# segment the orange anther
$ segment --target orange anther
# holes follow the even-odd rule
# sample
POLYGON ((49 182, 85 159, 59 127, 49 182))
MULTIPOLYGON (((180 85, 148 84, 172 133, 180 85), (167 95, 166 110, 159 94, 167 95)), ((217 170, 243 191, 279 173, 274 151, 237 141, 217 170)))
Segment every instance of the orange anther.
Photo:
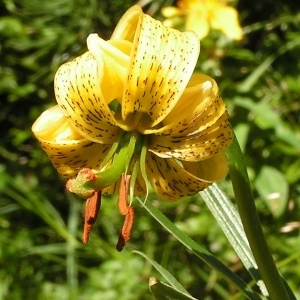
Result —
POLYGON ((125 216, 125 218, 121 232, 119 236, 118 243, 117 241, 116 249, 120 252, 122 251, 126 244, 129 240, 131 236, 132 229, 134 218, 134 210, 132 206, 128 206, 128 212, 125 216))
POLYGON ((101 202, 101 191, 99 192, 95 192, 95 194, 91 197, 86 200, 85 219, 84 224, 84 228, 82 238, 83 243, 88 243, 91 229, 97 218, 99 210, 100 210, 101 202))

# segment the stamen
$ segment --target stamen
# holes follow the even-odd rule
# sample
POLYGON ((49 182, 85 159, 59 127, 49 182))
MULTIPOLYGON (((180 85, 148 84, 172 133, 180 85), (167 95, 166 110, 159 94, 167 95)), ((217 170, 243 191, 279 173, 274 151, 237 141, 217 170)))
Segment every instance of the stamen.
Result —
POLYGON ((137 178, 139 170, 140 170, 140 166, 139 159, 137 159, 135 158, 132 162, 133 168, 131 173, 131 177, 129 189, 129 193, 127 203, 128 201, 128 205, 132 205, 134 196, 135 188, 137 182, 137 178))
POLYGON ((128 206, 128 212, 125 216, 125 217, 124 223, 116 246, 117 251, 121 252, 125 246, 128 241, 130 240, 132 229, 134 218, 134 211, 133 206, 128 206))
POLYGON ((144 144, 141 151, 140 160, 140 168, 143 180, 144 180, 146 187, 146 194, 145 198, 144 203, 146 203, 148 197, 149 191, 149 181, 147 176, 146 167, 146 157, 148 150, 148 141, 146 138, 144 141, 144 144))
POLYGON ((128 194, 129 190, 130 182, 131 175, 128 175, 123 173, 121 177, 120 184, 118 202, 118 208, 120 212, 123 216, 127 215, 128 211, 128 194))
POLYGON ((97 192, 95 192, 94 195, 86 200, 85 219, 84 224, 84 228, 82 238, 83 243, 86 244, 88 243, 91 230, 91 229, 97 218, 99 210, 100 210, 101 202, 101 191, 97 192))

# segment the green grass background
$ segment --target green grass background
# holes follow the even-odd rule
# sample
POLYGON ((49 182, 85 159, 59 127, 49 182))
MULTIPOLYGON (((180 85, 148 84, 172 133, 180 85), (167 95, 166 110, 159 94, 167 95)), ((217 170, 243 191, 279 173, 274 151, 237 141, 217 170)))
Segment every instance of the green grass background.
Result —
MULTIPOLYGON (((83 245, 80 240, 82 228, 84 201, 65 192, 64 184, 39 146, 29 128, 42 111, 54 104, 53 79, 57 68, 63 63, 86 51, 86 38, 92 31, 108 39, 119 18, 135 1, 77 0, 1 0, 0 5, 0 224, 0 299, 86 299, 125 300, 152 299, 148 289, 149 276, 161 277, 152 266, 132 250, 142 251, 163 266, 176 277, 193 296, 199 299, 240 299, 236 290, 216 273, 196 258, 169 234, 136 203, 136 218, 132 239, 121 254, 116 251, 115 246, 122 222, 116 207, 116 197, 104 198, 99 218, 93 229, 89 245, 83 245)), ((219 33, 213 31, 201 43, 201 52, 197 69, 215 78, 219 85, 230 114, 231 121, 244 153, 259 214, 270 247, 280 271, 300 300, 300 124, 300 4, 293 0, 270 0, 252 1, 240 0, 236 5, 244 32, 244 40, 232 43, 219 33)), ((219 258, 247 282, 251 280, 203 201, 197 197, 191 197, 172 204, 159 201, 154 195, 150 195, 151 201, 165 213, 177 226, 219 258)), ((172 4, 172 1, 153 0, 148 2, 144 10, 161 19, 160 7, 172 4)), ((225 192, 232 197, 230 182, 226 180, 220 184, 225 192)))

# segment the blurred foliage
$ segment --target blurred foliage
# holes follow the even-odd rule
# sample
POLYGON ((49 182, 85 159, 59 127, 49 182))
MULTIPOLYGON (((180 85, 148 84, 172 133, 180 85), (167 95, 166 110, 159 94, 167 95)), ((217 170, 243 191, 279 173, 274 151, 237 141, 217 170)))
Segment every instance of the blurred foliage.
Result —
MULTIPOLYGON (((89 33, 96 32, 103 37, 108 38, 119 18, 135 1, 75 0, 2 0, 0 4, 0 92, 1 96, 0 109, 1 138, 0 143, 0 299, 146 299, 152 299, 147 286, 149 277, 159 275, 142 257, 130 252, 137 249, 160 263, 195 297, 203 299, 228 299, 229 294, 233 296, 236 292, 230 285, 180 245, 168 234, 141 208, 137 208, 135 227, 131 242, 120 255, 114 248, 122 221, 121 217, 116 213, 114 196, 104 199, 102 209, 88 245, 83 245, 80 241, 84 202, 64 192, 64 184, 33 137, 30 128, 33 122, 44 109, 54 103, 53 78, 58 66, 86 50, 85 41, 89 33)), ((296 0, 274 1, 268 0, 252 2, 240 0, 237 5, 245 36, 241 42, 231 42, 217 32, 212 32, 210 36, 202 41, 198 69, 216 79, 230 111, 232 123, 244 152, 260 216, 272 250, 281 272, 288 281, 295 293, 300 297, 300 233, 300 178, 300 62, 299 58, 300 38, 300 9, 296 0)), ((184 231, 223 261, 247 281, 251 280, 208 210, 199 197, 192 197, 173 204, 153 200, 155 205, 159 208, 184 231)), ((145 10, 161 19, 160 8, 164 5, 171 5, 172 1, 145 1, 145 10)), ((225 180, 221 185, 228 195, 232 195, 229 182, 225 180)))

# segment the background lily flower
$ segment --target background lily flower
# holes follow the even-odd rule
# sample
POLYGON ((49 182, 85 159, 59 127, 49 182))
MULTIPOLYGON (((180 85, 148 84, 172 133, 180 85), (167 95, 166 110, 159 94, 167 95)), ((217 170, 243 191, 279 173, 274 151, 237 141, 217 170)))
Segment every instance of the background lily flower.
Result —
POLYGON ((162 9, 163 16, 167 18, 164 22, 165 26, 176 27, 177 23, 183 22, 186 30, 192 30, 198 35, 199 39, 202 39, 208 35, 210 27, 213 29, 219 30, 231 39, 240 40, 242 37, 242 30, 239 24, 238 17, 238 13, 235 8, 228 6, 225 1, 219 0, 182 0, 177 2, 179 7, 166 7, 162 9))
MULTIPOLYGON (((91 168, 96 179, 94 189, 109 193, 113 193, 122 173, 132 174, 133 188, 134 194, 146 194, 148 179, 157 194, 162 198, 168 200, 175 200, 185 196, 192 195, 225 176, 227 172, 227 164, 223 151, 232 140, 232 133, 225 105, 220 96, 217 84, 212 78, 203 74, 193 74, 200 50, 198 37, 192 32, 182 33, 174 29, 165 27, 162 23, 143 13, 139 6, 134 6, 127 11, 118 24, 109 41, 105 41, 95 34, 91 34, 87 40, 88 52, 59 67, 55 79, 55 90, 57 105, 44 112, 33 125, 32 130, 59 173, 68 178, 74 178, 82 168, 91 168), (122 152, 126 153, 126 159, 120 159, 122 152)), ((86 198, 91 195, 82 193, 86 198)))

